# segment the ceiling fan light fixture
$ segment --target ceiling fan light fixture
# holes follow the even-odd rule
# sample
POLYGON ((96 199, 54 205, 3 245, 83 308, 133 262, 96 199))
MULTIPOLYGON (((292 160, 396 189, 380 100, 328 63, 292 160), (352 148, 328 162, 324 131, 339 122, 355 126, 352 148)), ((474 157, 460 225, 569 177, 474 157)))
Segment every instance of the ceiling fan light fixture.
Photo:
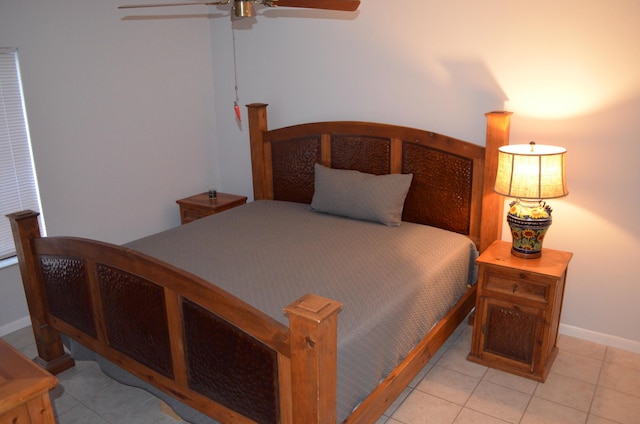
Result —
POLYGON ((234 0, 233 11, 234 9, 234 16, 238 18, 251 17, 255 16, 254 15, 253 0, 234 0))

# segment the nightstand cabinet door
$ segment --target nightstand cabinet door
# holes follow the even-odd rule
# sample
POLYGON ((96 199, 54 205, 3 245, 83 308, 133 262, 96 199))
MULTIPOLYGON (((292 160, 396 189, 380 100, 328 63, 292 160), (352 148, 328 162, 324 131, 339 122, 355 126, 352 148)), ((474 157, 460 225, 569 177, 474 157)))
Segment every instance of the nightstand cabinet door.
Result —
POLYGON ((542 335, 544 327, 544 310, 511 303, 484 297, 481 303, 483 310, 482 314, 486 322, 480 329, 481 333, 480 337, 481 351, 484 358, 494 361, 502 361, 510 367, 521 369, 526 372, 534 372, 536 365, 535 359, 539 356, 539 352, 542 342, 542 335))

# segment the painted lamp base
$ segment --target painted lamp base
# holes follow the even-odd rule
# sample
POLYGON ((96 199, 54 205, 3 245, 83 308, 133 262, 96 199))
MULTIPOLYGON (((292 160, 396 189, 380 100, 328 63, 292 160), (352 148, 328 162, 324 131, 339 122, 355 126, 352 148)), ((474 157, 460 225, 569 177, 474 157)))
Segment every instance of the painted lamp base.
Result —
POLYGON ((510 209, 507 215, 507 221, 510 227, 513 240, 511 252, 515 256, 528 259, 540 258, 542 252, 542 246, 546 233, 552 222, 551 213, 551 208, 543 202, 524 202, 520 200, 516 200, 510 204, 510 209))

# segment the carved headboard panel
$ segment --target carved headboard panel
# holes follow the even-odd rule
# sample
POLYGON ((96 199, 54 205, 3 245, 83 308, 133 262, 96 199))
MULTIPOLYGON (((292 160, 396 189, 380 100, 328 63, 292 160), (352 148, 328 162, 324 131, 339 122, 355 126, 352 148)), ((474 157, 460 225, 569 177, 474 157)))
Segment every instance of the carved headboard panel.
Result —
POLYGON ((480 149, 469 149, 478 156, 471 158, 452 153, 428 142, 438 138, 437 134, 414 131, 413 140, 400 140, 390 137, 361 135, 362 126, 371 125, 366 123, 352 123, 351 133, 331 133, 331 127, 327 126, 324 134, 305 135, 300 137, 281 139, 279 132, 270 132, 266 138, 270 140, 271 162, 273 181, 273 199, 305 203, 311 203, 314 191, 314 164, 319 163, 338 169, 349 169, 379 175, 392 173, 392 160, 401 164, 394 172, 412 173, 414 177, 405 204, 403 220, 435 226, 460 233, 469 234, 472 209, 472 198, 474 183, 474 166, 483 166, 484 156, 480 149), (392 146, 401 145, 401 152, 392 152, 392 146), (328 143, 321 143, 323 136, 329 139, 328 143), (330 159, 323 161, 323 156, 330 159))

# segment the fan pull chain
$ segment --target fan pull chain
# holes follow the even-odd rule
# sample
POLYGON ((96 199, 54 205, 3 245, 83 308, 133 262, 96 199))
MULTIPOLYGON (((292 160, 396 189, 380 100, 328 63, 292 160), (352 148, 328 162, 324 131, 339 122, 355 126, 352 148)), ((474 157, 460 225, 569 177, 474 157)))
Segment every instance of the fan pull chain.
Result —
POLYGON ((241 116, 241 112, 240 108, 238 104, 239 99, 238 94, 238 84, 237 71, 236 54, 235 35, 235 31, 233 25, 233 21, 231 21, 232 34, 233 52, 234 79, 235 88, 235 92, 234 111, 238 122, 242 122, 241 116))

